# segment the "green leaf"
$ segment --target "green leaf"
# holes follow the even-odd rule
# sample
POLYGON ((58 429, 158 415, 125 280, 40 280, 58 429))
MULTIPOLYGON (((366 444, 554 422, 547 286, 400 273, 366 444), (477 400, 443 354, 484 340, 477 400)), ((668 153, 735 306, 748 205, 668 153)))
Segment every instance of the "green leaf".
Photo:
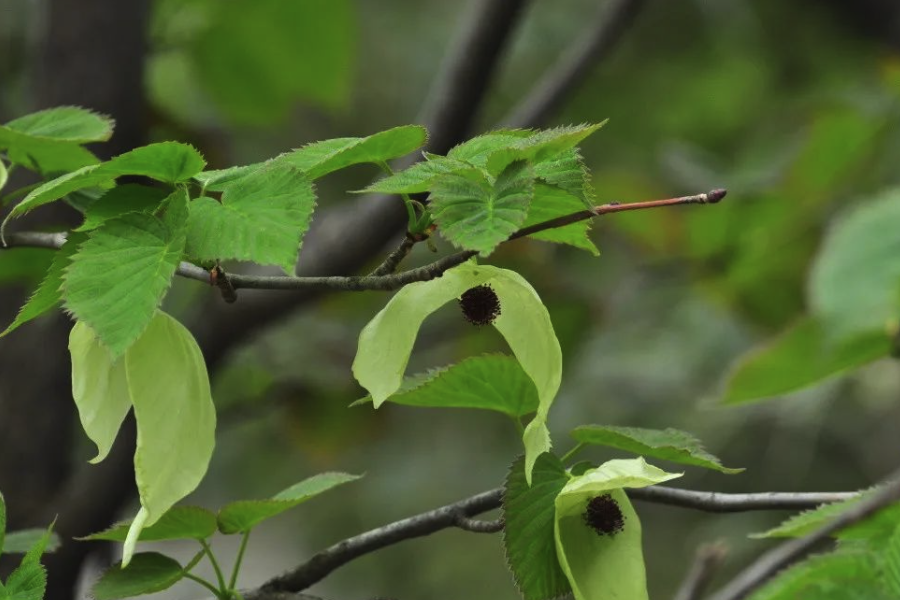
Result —
POLYGON ((572 432, 572 438, 581 443, 606 446, 648 457, 715 470, 728 474, 743 472, 742 468, 725 468, 718 459, 704 450, 700 441, 689 433, 671 428, 660 430, 626 427, 586 425, 577 427, 572 432))
POLYGON ((571 587, 557 560, 554 531, 555 511, 555 499, 570 478, 558 458, 547 452, 539 456, 534 466, 531 485, 526 481, 523 456, 514 462, 506 479, 503 502, 504 535, 503 541, 506 559, 518 589, 525 600, 550 600, 571 592, 571 587))
POLYGON ((887 593, 880 585, 880 575, 877 563, 872 555, 859 552, 836 552, 834 553, 815 556, 787 569, 750 596, 748 600, 888 600, 896 597, 887 593))
POLYGON ((40 560, 51 540, 52 530, 52 524, 35 539, 23 558, 19 566, 9 575, 4 592, 9 600, 42 600, 46 589, 46 572, 40 560))
POLYGON ((406 169, 373 183, 361 191, 367 193, 408 194, 427 191, 432 189, 437 181, 443 176, 449 173, 469 172, 473 167, 468 163, 448 157, 439 157, 418 162, 406 169))
POLYGON ((101 162, 92 152, 75 143, 50 141, 38 139, 30 139, 25 143, 19 143, 15 146, 7 150, 8 157, 13 164, 17 164, 43 175, 66 173, 80 169, 87 166, 96 165, 101 162))
MULTIPOLYGON (((522 228, 547 221, 562 216, 584 210, 583 203, 574 196, 559 188, 545 184, 539 183, 534 186, 534 196, 525 221, 522 228)), ((587 219, 562 227, 550 229, 532 234, 528 237, 540 240, 570 245, 574 247, 588 251, 595 256, 599 256, 599 251, 589 237, 591 219, 587 219)))
POLYGON ((72 366, 72 392, 83 429, 88 437, 96 444, 98 453, 90 462, 98 463, 106 457, 131 406, 131 400, 126 379, 125 365, 123 360, 114 361, 108 349, 102 345, 93 330, 83 322, 78 321, 70 332, 69 344, 72 366))
POLYGON ((84 241, 85 237, 77 234, 71 234, 64 245, 54 253, 53 259, 42 282, 19 311, 14 321, 0 334, 0 339, 24 324, 44 314, 58 305, 62 298, 61 288, 63 281, 63 273, 68 266, 79 245, 84 241))
POLYGON ((161 189, 137 184, 124 184, 115 187, 107 191, 87 208, 83 224, 76 229, 76 231, 89 231, 98 227, 104 222, 130 212, 147 213, 152 213, 168 195, 166 191, 161 189))
POLYGON ((118 156, 103 164, 87 166, 49 181, 29 193, 11 212, 4 223, 33 209, 63 197, 72 192, 83 188, 100 185, 107 186, 119 176, 132 175, 142 176, 168 183, 176 183, 189 179, 201 171, 205 163, 201 155, 191 146, 175 142, 162 142, 138 148, 118 156))
MULTIPOLYGON (((454 365, 434 370, 406 379, 398 392, 388 397, 388 401, 406 406, 431 407, 471 408, 493 410, 517 418, 536 411, 539 401, 533 382, 514 358, 503 355, 484 355, 466 359, 454 365)), ((370 395, 359 402, 371 402, 370 395)))
POLYGON ((873 330, 883 330, 887 323, 900 317, 900 296, 898 292, 900 277, 900 234, 893 226, 900 218, 900 188, 895 188, 848 212, 835 222, 827 236, 812 268, 808 286, 809 300, 813 315, 821 319, 831 339, 840 340, 873 330))
MULTIPOLYGON (((214 446, 216 417, 204 358, 192 334, 175 319, 160 310, 152 319, 145 332, 128 350, 124 358, 127 380, 137 424, 137 446, 134 461, 136 479, 143 513, 132 524, 130 533, 154 524, 178 501, 195 489, 205 475, 214 446)), ((137 533, 132 533, 133 541, 137 541, 137 533)), ((123 559, 127 565, 128 558, 126 554, 123 559)))
POLYGON ((481 172, 471 171, 461 174, 449 174, 437 180, 430 198, 430 208, 443 236, 458 247, 477 251, 483 256, 490 254, 498 245, 519 229, 525 221, 534 192, 533 175, 529 166, 524 162, 516 162, 509 165, 497 178, 493 185, 481 172))
POLYGON ((397 127, 362 138, 338 138, 314 142, 266 162, 198 173, 194 178, 208 191, 224 191, 229 186, 258 171, 268 167, 288 165, 299 169, 312 181, 340 169, 356 164, 369 162, 379 164, 407 154, 422 146, 427 139, 427 132, 424 127, 413 125, 397 127))
POLYGON ((282 513, 322 493, 340 485, 357 480, 360 476, 337 472, 330 472, 316 475, 300 482, 278 493, 270 499, 241 501, 230 503, 221 509, 218 516, 218 527, 221 532, 227 534, 241 533, 248 531, 262 521, 282 513))
POLYGON ((176 583, 184 576, 184 572, 180 564, 175 560, 162 554, 153 552, 135 554, 130 564, 125 568, 119 563, 109 568, 95 584, 92 591, 93 597, 97 600, 113 600, 157 592, 167 589, 176 583))
POLYGON ((900 598, 900 524, 894 528, 893 533, 887 541, 884 553, 885 567, 885 580, 886 586, 895 598, 900 598))
POLYGON ((646 577, 642 550, 640 522, 623 488, 638 488, 665 482, 681 475, 668 473, 646 463, 642 458, 625 460, 613 460, 570 480, 556 498, 555 535, 557 554, 561 567, 573 589, 575 600, 593 600, 601 598, 619 598, 631 600, 647 600, 646 577), (590 527, 585 517, 589 501, 604 495, 617 504, 623 521, 623 527, 620 531, 602 535, 590 527))
POLYGON ((524 160, 534 164, 547 160, 559 158, 561 154, 572 149, 584 139, 593 133, 604 125, 605 121, 598 124, 586 124, 575 126, 566 126, 537 131, 528 137, 517 140, 509 146, 490 153, 485 164, 489 172, 493 174, 500 173, 514 162, 524 160))
MULTIPOLYGON (((872 494, 875 490, 869 490, 851 499, 821 506, 815 509, 802 512, 789 518, 779 526, 762 533, 752 535, 753 538, 770 538, 803 537, 832 522, 846 510, 872 494)), ((853 540, 886 541, 900 522, 900 503, 895 503, 880 511, 868 519, 841 530, 833 536, 842 540, 853 540)))
MULTIPOLYGON (((9 532, 6 536, 6 540, 2 549, 5 554, 24 554, 41 542, 47 534, 47 530, 42 528, 33 528, 9 532)), ((61 544, 59 536, 51 532, 43 552, 53 552, 59 548, 61 544)))
MULTIPOLYGON (((141 334, 152 318, 170 284, 185 250, 185 225, 171 225, 152 215, 139 213, 130 213, 107 221, 90 233, 90 237, 73 257, 70 265, 64 274, 65 307, 92 328, 110 351, 113 359, 121 355, 141 334)), ((173 193, 172 199, 182 203, 187 203, 186 191, 180 190, 173 193)))
POLYGON ((294 272, 302 239, 308 228, 315 205, 315 196, 312 185, 299 169, 274 164, 226 186, 221 203, 205 196, 192 202, 188 225, 187 254, 201 260, 227 259, 231 258, 279 265, 289 274, 294 272))
POLYGON ((802 389, 885 356, 890 352, 890 344, 883 330, 869 332, 840 342, 833 341, 821 323, 805 317, 778 338, 740 357, 731 370, 726 382, 723 402, 727 404, 739 404, 779 396, 802 389))
POLYGON ((285 121, 297 100, 304 100, 325 108, 338 109, 348 105, 355 75, 356 41, 358 37, 354 6, 349 0, 308 0, 301 2, 283 2, 279 0, 255 0, 252 11, 239 4, 215 4, 206 17, 206 26, 192 39, 191 53, 198 79, 216 105, 234 122, 255 125, 270 125, 285 121))
POLYGON ((577 148, 572 148, 554 157, 535 164, 534 169, 535 176, 546 184, 557 187, 578 199, 582 204, 581 208, 593 209, 594 201, 594 193, 593 186, 590 181, 589 171, 585 165, 577 148))
POLYGON ((501 312, 492 325, 502 334, 524 370, 535 384, 539 399, 536 416, 526 429, 523 441, 526 449, 526 473, 529 477, 536 457, 550 449, 549 433, 546 427, 547 414, 560 385, 562 366, 562 355, 548 312, 533 288, 517 273, 500 268, 467 262, 430 281, 413 283, 401 289, 361 332, 357 354, 353 364, 353 375, 371 395, 376 408, 400 388, 412 348, 419 329, 425 318, 448 302, 457 298, 469 289, 489 283, 500 300, 501 312))
POLYGON ((111 137, 115 121, 108 117, 83 108, 72 106, 64 106, 35 112, 9 122, 0 128, 0 147, 7 147, 12 144, 16 134, 36 138, 42 138, 48 140, 83 143, 107 141, 111 137))
MULTIPOLYGON (((138 540, 143 542, 184 539, 205 539, 213 535, 217 530, 216 514, 204 508, 192 506, 174 506, 163 514, 156 523, 141 530, 138 540)), ((102 531, 78 539, 88 541, 103 540, 121 542, 125 542, 132 521, 125 521, 102 531)))
POLYGON ((489 155, 496 151, 507 148, 519 142, 523 139, 532 136, 534 132, 530 130, 512 129, 500 129, 470 139, 452 148, 446 155, 450 158, 466 162, 481 167, 485 166, 489 155))

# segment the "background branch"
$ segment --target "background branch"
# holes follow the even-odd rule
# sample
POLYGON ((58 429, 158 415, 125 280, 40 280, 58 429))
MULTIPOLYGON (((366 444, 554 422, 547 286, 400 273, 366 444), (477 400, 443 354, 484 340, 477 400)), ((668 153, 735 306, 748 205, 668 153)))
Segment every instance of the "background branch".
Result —
POLYGON ((728 549, 722 544, 703 545, 698 549, 693 563, 673 600, 699 600, 709 584, 715 572, 725 559, 728 549))
POLYGON ((900 469, 885 480, 884 487, 873 495, 849 508, 833 521, 805 537, 794 539, 779 546, 763 555, 748 567, 742 571, 717 593, 711 596, 708 600, 741 600, 760 587, 780 571, 802 557, 821 543, 828 539, 835 533, 874 514, 889 504, 900 500, 900 469))
MULTIPOLYGON (((290 571, 269 581, 259 589, 245 596, 246 600, 262 600, 268 592, 300 592, 319 582, 336 569, 364 555, 405 540, 428 535, 447 528, 457 527, 471 531, 486 532, 497 527, 499 521, 475 521, 470 517, 499 508, 502 504, 503 490, 499 487, 466 499, 383 526, 344 540, 318 553, 305 563, 290 571)), ((632 499, 711 512, 737 512, 758 510, 801 509, 813 508, 821 504, 843 500, 856 496, 856 492, 836 493, 788 493, 770 492, 754 494, 732 494, 686 490, 661 486, 626 490, 632 499)))

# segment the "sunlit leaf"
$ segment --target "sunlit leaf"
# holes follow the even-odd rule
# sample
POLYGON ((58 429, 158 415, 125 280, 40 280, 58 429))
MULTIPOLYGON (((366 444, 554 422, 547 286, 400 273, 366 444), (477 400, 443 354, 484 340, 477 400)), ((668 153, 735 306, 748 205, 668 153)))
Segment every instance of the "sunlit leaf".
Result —
MULTIPOLYGON (((562 216, 585 210, 583 203, 574 196, 559 188, 547 184, 537 183, 534 188, 534 196, 528 211, 528 215, 521 228, 523 228, 562 216)), ((562 227, 549 229, 531 234, 531 238, 569 245, 587 251, 596 256, 600 254, 589 236, 591 219, 587 219, 562 227)))
POLYGON ((406 169, 388 177, 378 180, 361 191, 369 193, 380 193, 397 194, 422 192, 430 190, 441 177, 449 173, 458 172, 466 172, 472 169, 471 165, 462 161, 447 157, 437 157, 433 159, 418 162, 406 169))
POLYGON ((543 161, 559 158, 561 154, 572 149, 587 137, 596 131, 604 125, 605 121, 598 124, 587 124, 575 126, 566 126, 536 131, 532 135, 517 140, 507 147, 499 149, 489 154, 485 165, 489 172, 496 174, 500 173, 512 163, 523 160, 536 164, 543 161))
POLYGON ((631 600, 647 600, 646 576, 643 557, 640 521, 623 489, 645 487, 677 478, 680 474, 667 473, 646 463, 642 458, 625 460, 613 460, 570 480, 556 498, 555 535, 557 554, 562 569, 569 580, 576 600, 598 600, 604 598, 619 598, 631 600), (607 533, 595 530, 587 516, 589 502, 599 499, 618 511, 618 515, 605 515, 615 528, 607 533))
MULTIPOLYGON (((154 524, 178 501, 194 490, 205 474, 214 448, 216 418, 204 358, 195 340, 188 330, 176 320, 163 312, 157 312, 142 335, 128 350, 124 358, 127 380, 137 423, 137 446, 134 461, 136 478, 143 514, 135 518, 130 533, 154 524)), ((133 543, 138 538, 134 532, 133 543)))
POLYGON ((92 595, 97 600, 113 600, 157 592, 167 589, 180 580, 184 575, 182 567, 176 560, 156 552, 136 553, 126 568, 120 563, 109 568, 93 586, 92 595))
POLYGON ((353 364, 353 375, 371 395, 376 408, 400 388, 411 351, 420 327, 426 317, 448 302, 458 298, 466 291, 480 285, 489 284, 499 299, 501 310, 493 325, 502 334, 524 370, 535 384, 539 399, 536 416, 526 428, 523 440, 526 450, 526 476, 530 477, 531 469, 538 455, 550 449, 550 439, 546 424, 547 414, 559 387, 562 368, 562 355, 548 312, 533 288, 517 273, 495 267, 468 262, 448 271, 432 281, 412 283, 401 289, 361 332, 357 354, 353 364))
POLYGON ((70 106, 63 106, 35 112, 13 120, 0 127, 0 148, 11 144, 10 137, 12 133, 49 140, 82 143, 106 141, 111 137, 114 123, 111 118, 80 107, 70 106))
POLYGON ((126 379, 125 360, 115 361, 109 351, 99 340, 93 330, 83 322, 78 321, 70 332, 69 344, 72 366, 72 391, 82 427, 86 434, 97 446, 97 455, 89 462, 96 463, 102 461, 110 450, 123 421, 131 407, 131 400, 126 379))
POLYGON ((107 191, 87 207, 84 222, 75 231, 88 231, 96 228, 104 222, 130 212, 149 213, 154 211, 169 194, 163 189, 135 184, 124 184, 115 187, 107 191))
POLYGON ((550 600, 571 592, 571 587, 557 560, 554 530, 556 497, 568 481, 569 477, 559 459, 548 452, 538 457, 533 469, 531 486, 525 479, 524 458, 520 458, 513 463, 505 483, 503 505, 504 535, 503 541, 506 558, 517 587, 525 600, 550 600))
MULTIPOLYGON (((149 323, 169 286, 182 257, 185 245, 185 224, 173 224, 149 214, 131 213, 107 221, 89 234, 89 239, 82 244, 64 275, 65 307, 92 328, 115 359, 121 355, 149 323)), ((187 193, 179 189, 171 197, 179 202, 186 211, 187 193)))
POLYGON ((277 264, 290 274, 294 271, 302 239, 308 228, 315 205, 315 196, 312 185, 299 169, 287 166, 273 165, 259 170, 225 187, 221 202, 208 197, 201 197, 191 203, 186 250, 189 255, 200 260, 233 259, 253 261, 263 264, 277 264))
POLYGON ((731 474, 742 472, 744 469, 723 467, 719 459, 705 451, 700 441, 689 433, 671 428, 661 430, 627 427, 584 425, 575 428, 572 432, 572 438, 581 443, 606 446, 634 453, 647 458, 655 458, 687 465, 697 466, 731 474))
MULTIPOLYGON (((175 506, 170 509, 154 524, 141 530, 138 540, 142 542, 184 539, 204 539, 209 537, 217 531, 216 514, 204 508, 192 506, 175 506)), ((104 540, 122 542, 126 540, 132 521, 127 521, 115 525, 103 531, 86 536, 79 539, 86 540, 104 540)))
MULTIPOLYGON (((535 385, 515 358, 503 355, 484 355, 466 359, 456 364, 431 371, 405 379, 398 392, 388 397, 387 401, 407 406, 428 407, 472 408, 494 410, 516 418, 536 411, 539 402, 535 385)), ((359 402, 371 402, 371 395, 359 402)))
POLYGON ((278 493, 270 499, 238 501, 228 504, 220 510, 218 517, 218 525, 221 532, 227 534, 241 533, 249 530, 262 521, 282 513, 324 492, 343 484, 358 480, 360 476, 336 472, 330 472, 316 475, 300 482, 278 493))
POLYGON ((437 180, 430 196, 430 208, 442 235, 458 247, 477 251, 483 256, 490 254, 498 245, 519 229, 525 221, 534 192, 533 173, 525 161, 511 163, 492 184, 483 173, 476 171, 449 174, 437 180))

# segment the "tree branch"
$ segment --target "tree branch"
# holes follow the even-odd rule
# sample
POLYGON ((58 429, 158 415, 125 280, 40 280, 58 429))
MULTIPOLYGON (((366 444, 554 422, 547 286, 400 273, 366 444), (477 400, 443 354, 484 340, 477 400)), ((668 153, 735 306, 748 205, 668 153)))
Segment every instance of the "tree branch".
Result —
POLYGON ((698 550, 692 565, 673 600, 699 600, 709 584, 714 573, 724 560, 727 553, 727 548, 721 544, 702 545, 698 550))
MULTIPOLYGON (((320 552, 293 570, 269 581, 259 589, 245 596, 246 600, 261 600, 273 592, 300 592, 315 584, 340 567, 361 556, 408 539, 425 536, 444 529, 456 527, 471 531, 485 532, 496 527, 498 521, 480 522, 470 517, 499 508, 502 504, 503 490, 499 488, 478 494, 469 498, 383 526, 344 540, 320 552)), ((686 490, 661 486, 627 490, 629 497, 636 500, 682 507, 711 512, 738 512, 758 510, 807 509, 826 503, 841 501, 856 496, 856 492, 840 493, 786 493, 770 492, 754 494, 732 494, 686 490)))
MULTIPOLYGON (((217 286, 231 294, 238 289, 290 290, 312 292, 329 291, 392 291, 414 282, 428 281, 440 276, 448 270, 468 260, 478 253, 471 251, 463 251, 442 258, 425 266, 393 274, 354 276, 326 276, 316 277, 262 276, 227 274, 217 266, 215 281, 208 270, 187 262, 182 262, 175 272, 180 276, 217 286)), ((719 202, 726 194, 725 190, 717 189, 706 193, 681 197, 624 204, 611 203, 552 219, 526 227, 511 235, 507 241, 513 240, 542 231, 566 226, 576 222, 607 214, 621 212, 691 204, 709 204, 719 202)), ((64 234, 23 232, 9 234, 6 238, 7 247, 26 246, 53 248, 60 248, 66 239, 64 234)), ((404 251, 405 246, 401 246, 395 254, 404 251)))
POLYGON ((541 126, 547 122, 550 116, 576 87, 587 78, 593 66, 612 51, 621 39, 645 4, 645 0, 614 0, 603 4, 596 20, 585 34, 573 43, 540 81, 510 113, 501 125, 514 128, 541 126))
POLYGON ((740 573, 718 592, 711 596, 708 600, 741 600, 759 588, 780 571, 800 558, 837 532, 874 514, 889 504, 900 500, 900 469, 885 480, 884 487, 870 497, 850 507, 832 522, 804 537, 792 540, 781 545, 763 555, 740 573))

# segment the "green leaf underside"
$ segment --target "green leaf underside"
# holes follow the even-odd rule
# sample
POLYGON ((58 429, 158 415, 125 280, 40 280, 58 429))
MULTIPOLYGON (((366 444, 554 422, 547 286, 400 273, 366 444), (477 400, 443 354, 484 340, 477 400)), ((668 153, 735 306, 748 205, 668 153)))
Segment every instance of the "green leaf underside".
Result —
POLYGON ((114 122, 111 118, 79 107, 63 106, 35 112, 6 123, 0 130, 0 147, 8 147, 9 143, 7 136, 9 132, 34 138, 39 138, 47 140, 80 143, 99 142, 108 140, 112 134, 114 122))
POLYGON ((736 404, 770 398, 799 390, 886 356, 890 349, 890 344, 883 330, 873 331, 839 342, 830 339, 822 324, 809 318, 804 318, 775 340, 743 355, 733 367, 725 385, 723 403, 736 404))
POLYGON ((518 589, 526 600, 550 600, 571 592, 571 587, 557 560, 554 532, 555 498, 564 487, 569 478, 558 458, 549 453, 539 455, 533 469, 531 486, 526 481, 523 456, 513 463, 505 483, 503 505, 504 533, 503 542, 506 559, 518 589))
POLYGON ((532 287, 517 273, 495 267, 468 262, 448 271, 441 277, 428 282, 413 283, 401 289, 361 332, 357 354, 353 364, 353 375, 371 395, 376 408, 399 389, 419 328, 426 317, 448 302, 457 298, 470 288, 489 283, 501 302, 501 313, 492 324, 504 337, 523 369, 534 382, 540 399, 535 418, 526 428, 523 440, 526 450, 526 472, 529 476, 536 457, 550 449, 549 432, 546 427, 546 417, 560 384, 562 365, 561 351, 547 310, 532 287))
MULTIPOLYGON (((175 506, 168 510, 155 524, 142 529, 138 540, 143 542, 184 539, 205 539, 213 535, 217 530, 216 514, 204 508, 192 506, 175 506)), ((87 540, 104 540, 120 542, 125 541, 131 522, 127 521, 113 526, 106 530, 89 535, 78 539, 87 540)))
POLYGON ((808 295, 812 313, 824 323, 831 340, 840 340, 873 330, 883 330, 887 322, 900 317, 900 297, 897 292, 900 279, 900 234, 893 225, 900 219, 900 188, 894 188, 873 200, 855 208, 836 222, 826 237, 812 268, 808 284, 808 295))
MULTIPOLYGON (((2 552, 6 554, 25 554, 37 544, 42 541, 43 537, 47 535, 47 530, 40 528, 33 528, 20 530, 10 532, 6 534, 5 542, 2 548, 2 552)), ((61 543, 59 538, 55 533, 51 533, 44 549, 44 552, 54 552, 60 547, 61 543)))
POLYGON ((467 172, 473 169, 471 164, 451 158, 438 156, 430 160, 421 161, 404 170, 375 182, 362 191, 368 193, 407 194, 430 191, 437 181, 446 174, 463 171, 467 172))
POLYGON ((574 147, 605 124, 604 122, 597 124, 559 127, 537 131, 527 138, 519 139, 508 147, 496 150, 488 155, 485 166, 489 172, 493 174, 500 173, 511 164, 517 161, 524 160, 535 163, 555 158, 574 147))
MULTIPOLYGON (((547 221, 561 216, 574 213, 584 209, 584 204, 574 196, 559 188, 547 184, 537 183, 534 188, 534 196, 522 228, 547 221)), ((595 256, 600 255, 599 251, 589 237, 591 219, 586 219, 576 223, 531 234, 529 238, 569 245, 589 252, 595 256)))
POLYGON ((76 190, 97 185, 107 186, 119 176, 131 175, 142 176, 168 183, 175 183, 187 180, 201 171, 205 163, 201 155, 191 146, 175 142, 162 142, 141 147, 118 156, 104 163, 87 166, 49 181, 31 192, 13 209, 7 219, 19 216, 40 206, 59 199, 76 190))
POLYGON ((427 132, 423 127, 414 125, 397 127, 362 138, 339 138, 315 142, 266 162, 256 164, 200 173, 194 177, 209 191, 223 191, 228 185, 238 181, 261 169, 274 165, 289 165, 299 169, 312 181, 330 173, 355 164, 366 163, 382 163, 407 154, 422 146, 427 139, 427 132))
POLYGON ((859 552, 836 552, 834 553, 815 556, 789 568, 751 595, 747 600, 888 600, 896 597, 886 592, 881 586, 881 574, 876 561, 871 554, 859 552))
POLYGON ((110 450, 123 421, 132 406, 126 378, 124 360, 115 361, 106 347, 102 345, 93 330, 83 322, 78 321, 70 332, 69 345, 72 367, 72 391, 82 427, 86 434, 97 446, 97 456, 89 462, 96 463, 102 461, 110 450))
POLYGON ((138 184, 124 184, 112 188, 107 191, 87 208, 83 224, 76 229, 76 231, 89 231, 98 227, 104 222, 130 212, 147 213, 152 213, 169 194, 165 190, 138 184))
POLYGON ((180 580, 184 575, 182 567, 176 560, 156 552, 136 553, 127 567, 123 569, 120 563, 109 568, 95 584, 92 591, 93 597, 97 600, 112 600, 162 591, 170 587, 180 580))
POLYGON ((336 472, 317 474, 278 493, 270 499, 239 501, 228 504, 219 511, 218 518, 218 526, 221 533, 232 534, 248 531, 262 521, 278 515, 324 492, 341 485, 357 480, 362 476, 336 472))
POLYGON ((745 469, 724 467, 718 459, 704 450, 700 441, 689 433, 671 428, 661 430, 627 427, 587 425, 575 428, 572 432, 572 438, 581 443, 606 446, 634 453, 649 458, 653 458, 710 469, 729 474, 740 473, 745 469))
POLYGON ((525 161, 511 163, 497 178, 492 185, 481 172, 471 171, 461 174, 450 174, 438 179, 430 196, 430 206, 435 222, 439 225, 442 236, 458 247, 477 251, 483 256, 490 254, 498 245, 519 229, 525 221, 534 192, 532 171, 525 161))
POLYGON ((67 241, 60 249, 55 252, 50 266, 42 282, 19 311, 14 321, 0 334, 0 339, 24 324, 42 315, 56 307, 62 299, 61 287, 63 283, 63 274, 70 261, 85 237, 78 234, 69 234, 67 241))
POLYGON ((157 312, 143 334, 129 349, 124 358, 127 380, 137 424, 137 445, 134 460, 136 480, 142 507, 147 513, 146 526, 151 526, 176 503, 196 488, 206 472, 213 450, 216 418, 204 359, 196 342, 188 330, 176 320, 163 312, 157 312))
POLYGON ((315 196, 312 185, 299 169, 283 165, 274 165, 259 170, 225 187, 221 203, 205 196, 192 202, 188 224, 187 254, 200 260, 235 259, 280 266, 288 273, 293 273, 303 236, 308 229, 315 203, 315 196))
MULTIPOLYGON (((874 489, 862 493, 857 497, 840 502, 823 505, 813 510, 805 511, 791 517, 778 526, 765 532, 751 535, 755 538, 770 538, 801 537, 809 534, 833 521, 845 511, 872 494, 874 489)), ((883 541, 887 539, 900 521, 900 503, 895 503, 881 510, 872 517, 837 532, 833 537, 843 540, 858 540, 883 541)))
POLYGON ((583 161, 577 148, 572 148, 552 158, 534 164, 534 173, 537 178, 547 184, 561 189, 579 200, 583 208, 593 208, 594 202, 594 194, 593 187, 590 182, 589 172, 583 161))
POLYGON ((570 582, 576 600, 593 600, 599 598, 618 598, 630 600, 647 600, 645 567, 643 559, 640 522, 623 487, 644 487, 668 481, 681 475, 668 473, 646 463, 642 458, 625 460, 612 460, 569 481, 555 500, 556 509, 554 533, 560 566, 570 582), (607 493, 618 505, 624 520, 624 529, 614 535, 598 535, 585 521, 584 516, 589 500, 607 493))
MULTIPOLYGON (((538 396, 534 384, 515 358, 504 355, 485 355, 469 358, 450 366, 436 369, 405 379, 399 391, 389 397, 386 401, 407 406, 426 407, 469 408, 493 410, 517 418, 536 411, 539 403, 538 396)), ((359 402, 371 403, 371 395, 359 402)))
MULTIPOLYGON (((151 214, 130 213, 106 222, 90 233, 89 239, 81 246, 64 275, 65 307, 90 326, 110 351, 114 359, 121 355, 141 334, 152 318, 170 284, 184 252, 185 240, 185 225, 167 223, 151 214)), ((186 203, 186 191, 180 190, 172 194, 171 200, 186 203)))

